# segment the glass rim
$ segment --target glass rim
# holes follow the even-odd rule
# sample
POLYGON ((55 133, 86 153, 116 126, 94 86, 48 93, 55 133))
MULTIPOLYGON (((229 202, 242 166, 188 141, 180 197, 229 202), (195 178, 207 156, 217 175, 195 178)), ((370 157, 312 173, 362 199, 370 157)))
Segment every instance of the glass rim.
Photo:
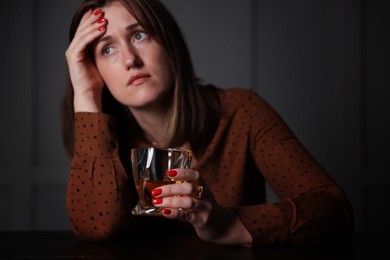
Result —
POLYGON ((139 147, 131 148, 131 151, 143 150, 150 149, 161 151, 181 152, 185 152, 191 154, 192 156, 193 152, 192 151, 188 149, 176 148, 169 148, 156 147, 150 146, 147 146, 143 147, 139 147))

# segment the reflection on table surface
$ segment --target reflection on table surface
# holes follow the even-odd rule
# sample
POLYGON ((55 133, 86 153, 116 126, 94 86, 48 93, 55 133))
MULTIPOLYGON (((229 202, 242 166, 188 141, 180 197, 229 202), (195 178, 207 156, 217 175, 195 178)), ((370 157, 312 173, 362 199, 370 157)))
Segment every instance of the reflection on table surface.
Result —
POLYGON ((220 245, 202 241, 195 236, 185 235, 148 234, 151 236, 135 236, 125 240, 108 242, 89 242, 80 240, 68 231, 0 231, 0 259, 64 259, 68 258, 75 259, 240 259, 330 259, 334 258, 355 259, 378 258, 379 255, 385 255, 389 250, 385 250, 390 239, 366 239, 362 236, 356 237, 348 241, 300 246, 275 246, 250 249, 246 248, 220 245))

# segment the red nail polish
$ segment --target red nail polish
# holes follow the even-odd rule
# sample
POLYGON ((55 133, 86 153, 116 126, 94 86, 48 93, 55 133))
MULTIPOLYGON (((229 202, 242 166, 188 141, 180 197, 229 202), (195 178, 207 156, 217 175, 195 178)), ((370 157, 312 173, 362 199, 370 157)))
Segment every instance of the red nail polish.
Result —
POLYGON ((153 204, 161 204, 163 200, 162 198, 154 198, 152 201, 153 204))
POLYGON ((162 213, 166 215, 170 215, 171 214, 171 210, 166 208, 165 207, 162 211, 162 213))
POLYGON ((97 16, 101 14, 102 12, 102 10, 100 9, 98 9, 94 11, 94 15, 97 16))
POLYGON ((173 170, 169 170, 168 172, 168 176, 171 177, 175 177, 177 175, 177 171, 173 170))
POLYGON ((161 188, 157 188, 157 189, 152 190, 152 196, 155 196, 153 197, 158 196, 162 194, 162 189, 161 188))
POLYGON ((101 18, 96 22, 100 24, 106 21, 106 19, 105 18, 101 18))
POLYGON ((101 31, 105 30, 105 26, 102 26, 97 29, 100 31, 101 31))

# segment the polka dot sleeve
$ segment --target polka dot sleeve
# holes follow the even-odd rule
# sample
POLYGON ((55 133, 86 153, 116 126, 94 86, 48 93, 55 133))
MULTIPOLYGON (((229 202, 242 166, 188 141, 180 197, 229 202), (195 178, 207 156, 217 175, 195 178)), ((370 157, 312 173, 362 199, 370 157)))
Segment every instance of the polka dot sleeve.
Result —
POLYGON ((102 157, 109 158, 114 157, 116 152, 115 125, 113 118, 106 114, 94 113, 85 113, 81 112, 75 114, 75 156, 92 157, 102 157))
POLYGON ((256 243, 264 244, 285 243, 311 243, 331 237, 343 237, 350 232, 351 218, 349 203, 343 191, 315 160, 301 144, 282 119, 270 106, 254 93, 250 93, 245 106, 247 116, 252 114, 252 118, 247 118, 251 126, 249 130, 250 146, 250 151, 258 168, 267 182, 281 200, 277 203, 243 207, 239 210, 241 219, 252 232, 256 243), (258 113, 261 108, 262 113, 258 113))
POLYGON ((253 246, 288 243, 289 244, 311 243, 331 238, 345 238, 351 234, 353 223, 350 204, 344 192, 306 150, 278 114, 260 97, 252 91, 241 89, 230 89, 221 91, 221 102, 223 110, 223 116, 215 135, 204 157, 199 160, 198 166, 202 177, 212 190, 215 197, 220 204, 233 210, 253 237, 253 246), (280 200, 275 203, 267 203, 265 189, 265 183, 269 184, 280 200))
POLYGON ((128 186, 126 173, 119 159, 115 135, 115 125, 113 119, 108 115, 97 113, 83 113, 75 113, 75 146, 74 155, 71 162, 70 173, 68 181, 67 198, 67 209, 68 213, 74 233, 83 239, 94 240, 110 239, 118 235, 120 230, 125 230, 131 224, 130 203, 135 202, 131 198, 128 186))

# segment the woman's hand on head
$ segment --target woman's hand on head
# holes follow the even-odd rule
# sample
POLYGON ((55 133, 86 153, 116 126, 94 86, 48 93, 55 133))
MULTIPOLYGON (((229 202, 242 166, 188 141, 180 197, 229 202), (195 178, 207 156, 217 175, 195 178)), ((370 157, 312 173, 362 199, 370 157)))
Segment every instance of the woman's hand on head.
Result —
POLYGON ((188 222, 193 225, 199 237, 203 240, 223 244, 242 245, 249 246, 252 241, 252 237, 237 216, 230 210, 218 204, 208 186, 203 182, 199 176, 199 172, 191 169, 176 169, 169 172, 169 176, 174 180, 183 182, 159 187, 151 192, 154 197, 153 202, 155 205, 163 208, 162 212, 164 216, 171 219, 175 219, 188 222))
POLYGON ((95 65, 91 55, 93 55, 89 49, 90 44, 105 33, 107 22, 101 9, 87 11, 83 16, 80 22, 73 39, 65 53, 70 77, 73 86, 74 94, 74 104, 75 112, 81 111, 88 112, 101 112, 101 95, 104 82, 95 65))

